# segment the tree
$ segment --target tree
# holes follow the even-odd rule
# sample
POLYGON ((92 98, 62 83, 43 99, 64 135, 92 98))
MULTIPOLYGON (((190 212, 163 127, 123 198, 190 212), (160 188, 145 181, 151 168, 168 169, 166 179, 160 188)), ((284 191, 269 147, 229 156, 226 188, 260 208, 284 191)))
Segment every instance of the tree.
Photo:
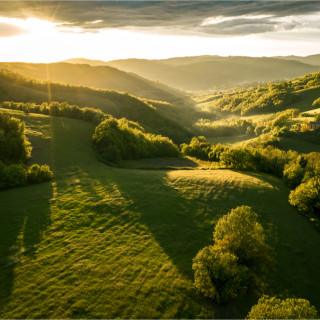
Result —
POLYGON ((248 267, 251 272, 251 275, 258 280, 258 278, 267 272, 273 261, 272 255, 273 251, 271 247, 265 243, 265 237, 262 225, 257 221, 258 215, 248 206, 240 206, 218 220, 213 236, 215 245, 220 246, 224 250, 230 252, 239 258, 239 263, 248 267))
POLYGON ((290 192, 289 199, 290 204, 297 207, 299 211, 301 211, 305 213, 309 212, 320 213, 320 177, 315 177, 301 184, 294 190, 290 192))
POLYGON ((31 183, 38 183, 49 180, 53 177, 53 173, 50 169, 48 165, 43 165, 33 164, 28 170, 27 177, 28 175, 28 182, 31 183))
POLYGON ((249 206, 242 206, 232 210, 231 212, 219 219, 213 233, 214 245, 206 247, 199 252, 193 261, 193 269, 195 273, 195 287, 206 296, 216 300, 218 303, 225 302, 229 299, 234 298, 246 292, 248 286, 262 288, 264 283, 264 277, 273 263, 272 250, 265 242, 265 238, 262 226, 257 221, 257 215, 249 206))
POLYGON ((17 164, 13 164, 4 168, 3 173, 5 185, 8 187, 13 187, 22 186, 27 184, 27 172, 23 165, 17 164))
POLYGON ((305 171, 302 167, 298 161, 293 161, 287 164, 286 163, 283 173, 283 180, 286 185, 293 189, 295 188, 301 183, 305 173, 305 171))
POLYGON ((219 303, 225 302, 231 298, 236 298, 239 294, 243 293, 247 290, 248 270, 245 266, 238 264, 238 259, 234 254, 223 251, 218 246, 207 246, 198 252, 193 261, 193 265, 192 267, 195 273, 195 285, 198 290, 206 296, 217 301, 219 303))
POLYGON ((309 301, 304 299, 289 298, 284 300, 279 299, 275 297, 269 297, 264 295, 259 299, 258 304, 252 307, 251 310, 247 316, 247 319, 315 319, 318 317, 316 308, 313 306, 311 306, 309 301))

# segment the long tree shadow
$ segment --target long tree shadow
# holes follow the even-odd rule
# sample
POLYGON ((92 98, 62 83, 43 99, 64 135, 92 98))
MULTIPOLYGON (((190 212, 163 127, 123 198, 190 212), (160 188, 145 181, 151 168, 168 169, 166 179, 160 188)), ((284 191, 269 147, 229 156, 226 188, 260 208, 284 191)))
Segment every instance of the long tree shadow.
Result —
MULTIPOLYGON (((126 224, 133 219, 142 225, 146 226, 156 241, 177 268, 180 274, 188 280, 193 282, 192 261, 198 251, 205 246, 213 243, 212 235, 215 222, 224 214, 235 206, 242 204, 242 194, 248 190, 233 190, 234 200, 230 202, 230 193, 223 190, 229 188, 235 188, 227 182, 218 185, 221 189, 212 190, 206 195, 201 191, 196 198, 183 193, 184 185, 183 179, 179 182, 181 189, 176 188, 176 184, 171 184, 171 180, 168 176, 168 170, 144 170, 112 169, 107 172, 103 170, 99 176, 92 170, 86 172, 92 180, 81 187, 95 198, 99 199, 99 195, 95 196, 92 192, 97 186, 103 186, 106 192, 112 185, 126 201, 121 200, 123 207, 119 204, 114 208, 103 203, 101 208, 98 204, 93 210, 97 213, 109 211, 111 223, 105 224, 104 228, 111 228, 116 224, 126 224), (121 210, 132 213, 128 215, 121 214, 121 210)), ((197 301, 210 310, 214 308, 215 314, 222 318, 233 318, 235 314, 245 316, 250 306, 257 300, 254 295, 247 296, 239 302, 224 306, 220 306, 213 302, 208 300, 192 291, 183 293, 192 300, 197 301)), ((197 193, 197 184, 192 184, 184 187, 190 187, 190 194, 197 193)), ((190 314, 192 318, 197 314, 190 314)), ((186 316, 182 312, 181 317, 186 316)))
POLYGON ((0 306, 9 298, 12 291, 15 277, 14 269, 20 262, 22 255, 27 255, 31 256, 35 254, 36 246, 41 240, 43 232, 50 223, 50 205, 49 200, 52 196, 52 191, 51 182, 8 190, 0 193, 0 200, 1 204, 0 217, 1 222, 0 227, 0 306))
MULTIPOLYGON (((205 201, 200 197, 196 199, 190 199, 182 196, 180 191, 169 185, 167 178, 167 171, 152 171, 128 170, 122 169, 121 174, 117 175, 115 181, 121 193, 131 203, 127 209, 131 211, 139 213, 139 221, 146 226, 153 235, 156 240, 179 270, 183 274, 189 278, 193 278, 192 267, 192 260, 200 249, 212 242, 213 222, 223 214, 225 209, 225 204, 227 195, 220 193, 220 201, 225 203, 220 207, 210 207, 210 202, 205 201)), ((98 183, 105 184, 105 180, 100 178, 98 183)))

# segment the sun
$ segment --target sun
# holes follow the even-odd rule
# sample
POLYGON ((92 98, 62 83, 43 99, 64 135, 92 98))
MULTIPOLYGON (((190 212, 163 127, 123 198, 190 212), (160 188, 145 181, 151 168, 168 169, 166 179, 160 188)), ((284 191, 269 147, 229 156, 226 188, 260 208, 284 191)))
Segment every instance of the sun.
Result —
POLYGON ((5 23, 9 25, 15 26, 19 28, 26 33, 41 34, 47 34, 55 31, 58 24, 60 23, 55 23, 48 21, 32 17, 26 19, 10 18, 4 17, 0 17, 0 21, 1 23, 5 23))

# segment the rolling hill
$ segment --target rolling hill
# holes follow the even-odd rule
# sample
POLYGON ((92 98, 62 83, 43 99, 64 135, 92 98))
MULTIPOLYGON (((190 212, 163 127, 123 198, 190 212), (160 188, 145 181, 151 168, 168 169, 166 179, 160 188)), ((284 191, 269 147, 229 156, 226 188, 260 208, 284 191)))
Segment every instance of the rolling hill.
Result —
POLYGON ((83 121, 32 114, 3 109, 26 123, 27 135, 33 146, 32 162, 48 163, 54 172, 54 179, 50 182, 0 192, 1 211, 0 238, 0 318, 244 318, 258 297, 250 294, 220 307, 195 291, 193 285, 192 260, 198 250, 212 242, 214 223, 224 214, 238 205, 250 205, 259 215, 259 219, 266 231, 268 242, 275 248, 277 264, 276 272, 268 276, 269 286, 265 292, 274 295, 285 294, 306 298, 319 309, 320 305, 318 290, 320 283, 319 271, 320 265, 320 235, 304 217, 299 214, 287 201, 289 190, 279 179, 263 174, 243 173, 226 170, 134 170, 111 168, 98 161, 91 147, 91 138, 94 128, 92 124, 83 121))
POLYGON ((92 66, 88 64, 71 64, 63 63, 40 64, 26 63, 0 63, 0 68, 7 69, 35 79, 42 80, 59 82, 77 85, 87 86, 104 89, 115 90, 132 94, 139 97, 155 100, 166 101, 176 104, 184 104, 188 102, 187 96, 182 92, 164 85, 143 78, 135 74, 125 72, 109 66, 96 66, 92 66))
MULTIPOLYGON (((293 59, 277 58, 268 58, 264 57, 260 58, 235 56, 226 57, 216 56, 196 56, 194 57, 185 57, 160 60, 130 59, 118 60, 107 62, 94 60, 92 64, 108 65, 127 72, 133 72, 145 78, 156 81, 181 90, 193 91, 218 90, 260 82, 281 80, 301 76, 308 73, 319 71, 320 67, 310 62, 318 57, 310 57, 304 61, 297 61, 293 59)), ((69 59, 68 62, 83 63, 91 64, 90 60, 82 59, 69 59)))
MULTIPOLYGON (((161 102, 150 102, 146 100, 140 99, 129 94, 111 90, 96 89, 88 87, 68 85, 54 82, 41 81, 25 77, 13 72, 0 69, 0 101, 33 102, 38 103, 54 101, 67 102, 83 107, 96 107, 106 113, 118 118, 124 117, 130 120, 138 122, 150 133, 161 134, 169 137, 178 142, 182 142, 192 134, 171 115, 175 114, 176 119, 180 114, 182 119, 186 116, 186 107, 176 107, 170 104, 161 102)), ((195 111, 191 108, 191 116, 195 111)))
POLYGON ((278 58, 286 60, 292 60, 297 61, 308 64, 318 66, 320 66, 320 54, 315 54, 317 55, 312 55, 303 57, 291 55, 292 56, 279 56, 275 58, 278 58))
POLYGON ((230 57, 221 58, 213 56, 213 58, 208 57, 192 59, 190 58, 170 59, 168 64, 166 60, 155 61, 139 60, 121 60, 109 62, 109 65, 126 71, 135 73, 152 80, 156 80, 173 87, 190 91, 226 88, 247 84, 254 82, 262 82, 274 80, 280 80, 299 76, 319 70, 319 67, 306 64, 301 62, 284 60, 273 58, 230 57))

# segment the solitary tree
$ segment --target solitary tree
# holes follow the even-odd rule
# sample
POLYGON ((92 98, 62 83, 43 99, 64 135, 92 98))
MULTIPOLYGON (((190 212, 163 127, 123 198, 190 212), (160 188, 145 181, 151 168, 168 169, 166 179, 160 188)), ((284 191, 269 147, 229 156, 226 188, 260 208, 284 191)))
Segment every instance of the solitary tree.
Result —
POLYGON ((249 286, 255 285, 258 287, 262 287, 264 283, 264 277, 273 261, 272 254, 272 249, 265 242, 265 238, 262 226, 257 221, 257 214, 253 212, 251 208, 247 206, 243 206, 235 208, 228 214, 219 219, 213 234, 214 241, 214 245, 206 247, 199 251, 193 262, 193 269, 195 273, 195 286, 205 295, 216 300, 218 302, 224 302, 245 292, 249 286))
POLYGON ((225 251, 231 252, 239 258, 239 263, 248 267, 254 280, 259 280, 268 270, 272 266, 273 258, 273 251, 271 247, 265 243, 265 237, 262 225, 257 221, 258 215, 253 211, 251 207, 245 206, 240 206, 233 210, 228 214, 219 219, 213 235, 215 245, 220 247, 225 251))

